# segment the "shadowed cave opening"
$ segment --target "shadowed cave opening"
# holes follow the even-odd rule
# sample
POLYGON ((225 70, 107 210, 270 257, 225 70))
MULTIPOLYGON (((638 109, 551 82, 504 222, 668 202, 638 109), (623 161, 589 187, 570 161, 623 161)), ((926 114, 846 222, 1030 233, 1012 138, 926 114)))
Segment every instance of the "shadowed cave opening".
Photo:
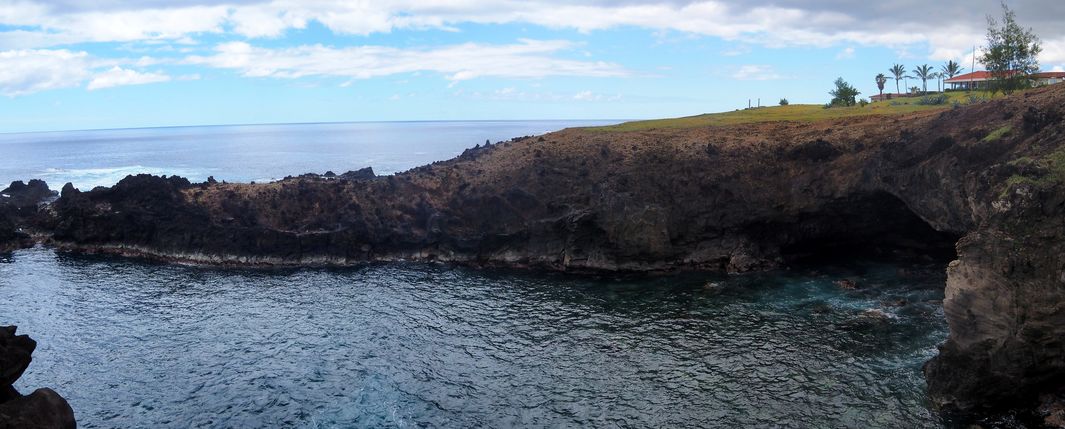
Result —
POLYGON ((899 198, 887 192, 875 191, 836 200, 824 206, 820 211, 802 214, 783 226, 783 231, 778 231, 786 242, 781 248, 782 255, 787 263, 804 264, 861 259, 872 259, 905 262, 940 262, 945 264, 957 257, 955 245, 962 235, 947 231, 938 231, 916 214, 899 198))

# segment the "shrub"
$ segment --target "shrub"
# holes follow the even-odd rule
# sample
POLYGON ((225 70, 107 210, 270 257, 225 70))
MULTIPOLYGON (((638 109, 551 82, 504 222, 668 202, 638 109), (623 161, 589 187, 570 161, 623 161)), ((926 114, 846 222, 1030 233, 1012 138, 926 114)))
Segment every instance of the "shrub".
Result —
POLYGON ((789 101, 785 98, 781 98, 783 99, 780 99, 779 104, 781 106, 785 106, 789 105, 789 101))
POLYGON ((870 103, 865 99, 860 99, 858 103, 860 107, 864 107, 868 105, 870 103))
POLYGON ((942 105, 946 104, 949 100, 948 96, 944 94, 939 94, 937 95, 927 95, 922 97, 918 100, 916 104, 921 105, 942 105))

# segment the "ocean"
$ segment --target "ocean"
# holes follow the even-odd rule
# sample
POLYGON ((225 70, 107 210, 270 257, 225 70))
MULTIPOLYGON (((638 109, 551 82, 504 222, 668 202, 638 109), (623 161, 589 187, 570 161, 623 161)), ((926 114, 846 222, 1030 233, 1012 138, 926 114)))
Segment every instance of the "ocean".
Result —
MULTIPOLYGON (((341 268, 232 269, 168 265, 132 259, 62 254, 40 247, 0 255, 0 324, 13 324, 39 342, 31 366, 15 386, 23 391, 48 386, 70 400, 80 427, 295 427, 318 428, 377 427, 943 427, 927 402, 921 368, 948 335, 941 304, 945 275, 940 264, 913 265, 880 261, 848 261, 747 275, 693 273, 653 276, 579 276, 515 270, 481 270, 437 264, 383 263, 341 268), (861 287, 850 291, 833 284, 842 277, 855 280, 861 287)), ((593 122, 420 122, 168 128, 0 135, 0 180, 43 178, 56 188, 68 181, 83 189, 110 185, 129 173, 179 174, 197 180, 263 181, 306 172, 345 171, 370 166, 383 175, 451 157, 476 144, 593 122)))
POLYGON ((371 166, 378 175, 392 174, 432 162, 453 158, 464 150, 488 141, 495 142, 528 135, 536 135, 569 127, 613 124, 619 121, 480 121, 372 122, 177 127, 0 134, 0 190, 13 180, 43 179, 55 190, 69 182, 83 190, 112 185, 127 175, 142 173, 183 176, 195 182, 214 176, 218 181, 243 182, 276 180, 289 175, 333 171, 338 174, 371 166))

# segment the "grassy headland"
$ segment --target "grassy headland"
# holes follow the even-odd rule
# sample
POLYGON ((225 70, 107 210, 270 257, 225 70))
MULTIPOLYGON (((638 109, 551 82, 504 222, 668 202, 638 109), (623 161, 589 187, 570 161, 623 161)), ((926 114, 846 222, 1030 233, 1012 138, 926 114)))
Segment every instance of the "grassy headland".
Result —
MULTIPOLYGON (((676 129, 736 125, 741 124, 785 121, 810 122, 850 117, 874 115, 896 115, 924 111, 952 108, 956 103, 962 105, 989 100, 993 96, 987 92, 950 91, 941 94, 948 98, 942 104, 920 104, 922 97, 905 97, 871 103, 864 106, 838 107, 826 108, 822 105, 804 104, 755 108, 677 118, 635 121, 614 125, 588 128, 588 130, 610 132, 641 131, 660 129, 676 129)), ((940 94, 931 94, 934 97, 940 94)))

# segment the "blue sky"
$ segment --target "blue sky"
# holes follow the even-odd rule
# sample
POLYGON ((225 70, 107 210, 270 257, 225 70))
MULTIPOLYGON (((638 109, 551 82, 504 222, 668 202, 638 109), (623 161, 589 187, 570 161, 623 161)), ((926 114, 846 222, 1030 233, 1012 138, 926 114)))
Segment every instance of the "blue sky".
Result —
MULTIPOLYGON (((334 1, 242 0, 226 3, 192 0, 94 1, 39 1, 5 0, 0 5, 0 132, 211 124, 393 120, 534 119, 616 119, 670 117, 746 107, 748 98, 775 105, 782 96, 794 103, 824 103, 836 76, 852 82, 867 96, 877 92, 873 77, 895 63, 940 65, 951 58, 971 69, 972 48, 983 41, 984 14, 999 14, 994 1, 945 1, 935 5, 910 0, 858 6, 842 0, 804 1, 521 1, 334 1)), ((1010 1, 1022 24, 1032 26, 1043 39, 1042 69, 1059 71, 1065 63, 1065 7, 1058 1, 1010 1)))

